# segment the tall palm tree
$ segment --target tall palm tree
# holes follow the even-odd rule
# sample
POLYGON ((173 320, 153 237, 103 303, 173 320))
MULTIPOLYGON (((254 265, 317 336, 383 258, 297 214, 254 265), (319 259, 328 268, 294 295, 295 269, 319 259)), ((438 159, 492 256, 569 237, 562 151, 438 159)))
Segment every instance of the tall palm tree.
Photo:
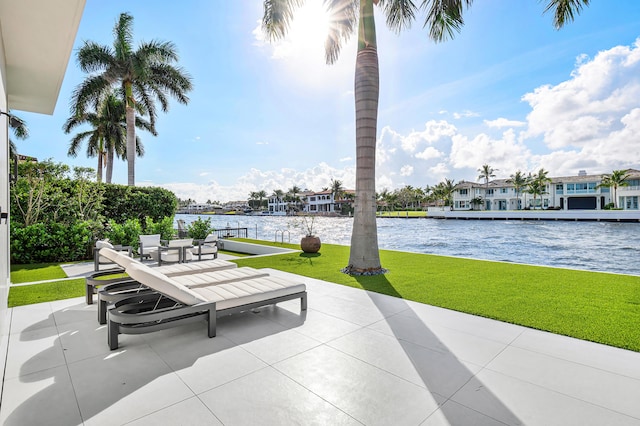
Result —
POLYGON ((614 170, 611 174, 603 175, 602 180, 598 187, 608 187, 613 188, 613 196, 614 208, 617 209, 618 208, 617 197, 617 191, 618 187, 624 186, 628 186, 629 184, 626 180, 629 176, 628 170, 614 170))
MULTIPOLYGON (((80 146, 87 139, 87 157, 98 157, 97 176, 97 181, 101 183, 103 167, 107 167, 106 182, 111 184, 114 158, 116 157, 124 158, 126 151, 126 124, 124 103, 118 95, 117 91, 109 91, 104 97, 97 107, 97 112, 90 111, 79 115, 75 114, 68 118, 63 127, 63 131, 68 134, 75 128, 84 124, 89 124, 93 130, 80 132, 72 138, 68 152, 69 156, 76 157, 80 146)), ((155 135, 156 133, 149 122, 138 115, 135 119, 135 126, 141 129, 149 131, 155 135)), ((144 148, 139 138, 136 135, 136 149, 138 157, 144 155, 144 148)))
MULTIPOLYGON (((547 193, 546 189, 546 185, 552 181, 548 176, 549 172, 541 168, 538 173, 533 175, 529 180, 527 191, 534 196, 533 204, 534 210, 537 204, 536 201, 537 195, 540 195, 542 201, 542 195, 547 193)), ((542 202, 541 207, 542 209, 542 202)))
POLYGON ((298 194, 302 191, 301 188, 296 185, 293 185, 288 191, 291 195, 295 205, 295 209, 297 210, 299 206, 300 200, 300 198, 296 195, 298 194))
POLYGON ((514 174, 510 175, 510 179, 507 180, 507 182, 513 185, 515 190, 517 206, 517 209, 520 210, 519 195, 521 193, 522 189, 526 187, 528 183, 528 180, 524 173, 519 170, 514 174))
POLYGON ((259 200, 259 209, 262 210, 262 201, 266 196, 267 198, 267 194, 265 190, 259 190, 256 195, 258 196, 259 200))
MULTIPOLYGON (((350 250, 349 264, 344 271, 348 273, 384 273, 379 257, 376 220, 375 163, 379 85, 379 69, 373 5, 379 5, 385 14, 388 27, 397 32, 409 27, 420 9, 426 14, 424 25, 428 30, 430 38, 437 42, 444 41, 460 31, 464 22, 462 16, 463 8, 471 5, 472 0, 423 0, 418 7, 413 1, 401 0, 323 0, 332 20, 325 46, 325 56, 327 63, 332 64, 337 60, 342 46, 358 28, 358 45, 355 74, 356 144, 356 194, 353 226, 350 250)), ((270 40, 282 39, 286 34, 295 11, 305 0, 263 0, 264 8, 262 28, 270 40)), ((545 11, 555 12, 554 24, 558 29, 574 17, 589 0, 547 0, 545 11)))
POLYGON ((135 186, 135 160, 136 148, 135 121, 137 104, 141 104, 149 115, 151 127, 155 129, 156 109, 155 102, 159 102, 163 112, 168 111, 168 94, 183 104, 187 104, 189 99, 186 95, 192 88, 191 77, 182 69, 173 65, 178 59, 177 51, 173 43, 169 42, 154 41, 142 43, 135 50, 133 44, 133 17, 127 13, 122 13, 114 27, 114 39, 113 48, 88 41, 78 50, 77 57, 80 68, 83 72, 90 73, 89 77, 75 89, 72 101, 77 115, 82 115, 89 104, 96 104, 96 99, 116 85, 123 89, 126 115, 126 130, 128 173, 128 186, 135 186))
MULTIPOLYGON (((330 189, 332 194, 334 198, 334 202, 338 200, 342 195, 344 191, 343 183, 339 180, 334 180, 332 177, 331 182, 330 189)), ((376 210, 377 208, 377 202, 376 204, 376 210)))
MULTIPOLYGON (((486 199, 488 204, 488 187, 490 178, 495 177, 495 176, 494 172, 498 169, 494 169, 487 164, 484 164, 482 167, 477 170, 479 173, 478 180, 484 179, 485 181, 485 198, 486 199)), ((485 205, 486 209, 487 205, 485 205)))

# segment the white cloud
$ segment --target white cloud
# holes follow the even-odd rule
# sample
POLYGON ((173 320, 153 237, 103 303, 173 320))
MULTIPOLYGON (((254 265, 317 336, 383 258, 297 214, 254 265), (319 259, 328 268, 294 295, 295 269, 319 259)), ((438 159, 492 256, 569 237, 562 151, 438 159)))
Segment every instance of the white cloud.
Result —
POLYGON ((351 157, 344 157, 339 159, 339 162, 348 162, 353 161, 353 158, 351 157))
POLYGON ((494 120, 484 120, 484 124, 491 128, 517 127, 521 127, 526 126, 527 123, 523 121, 511 120, 506 119, 502 117, 494 120))
POLYGON ((469 168, 476 171, 483 164, 489 164, 493 167, 498 169, 508 176, 511 172, 519 169, 524 170, 528 169, 528 161, 531 156, 529 149, 520 142, 516 141, 515 134, 511 129, 503 133, 501 139, 493 139, 489 136, 482 133, 475 136, 471 139, 463 135, 457 135, 453 137, 453 142, 449 159, 452 167, 457 168, 469 168))
POLYGON ((400 175, 403 176, 410 176, 412 175, 414 170, 413 166, 409 165, 405 165, 400 168, 400 175))
POLYGON ((467 110, 465 110, 461 112, 454 112, 453 115, 454 118, 457 119, 472 117, 476 117, 480 115, 479 113, 467 110))
POLYGON ((529 126, 526 136, 533 137, 542 135, 547 146, 552 149, 561 149, 567 147, 589 147, 599 140, 608 139, 627 125, 620 120, 633 109, 640 107, 640 39, 632 46, 617 46, 605 51, 601 51, 591 60, 582 55, 578 58, 570 79, 555 86, 548 85, 542 86, 524 95, 522 99, 529 103, 533 110, 527 117, 529 126))
POLYGON ((269 142, 264 141, 263 141, 256 142, 256 145, 269 145, 269 142))
POLYGON ((423 150, 423 151, 416 154, 415 157, 420 159, 427 160, 442 157, 443 154, 435 148, 433 147, 428 147, 423 150))

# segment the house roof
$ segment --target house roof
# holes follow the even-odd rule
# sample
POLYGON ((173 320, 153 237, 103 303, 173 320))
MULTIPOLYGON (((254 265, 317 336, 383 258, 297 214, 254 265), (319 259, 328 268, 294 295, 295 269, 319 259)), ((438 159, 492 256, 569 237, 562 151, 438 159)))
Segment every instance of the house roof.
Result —
POLYGON ((4 63, 6 71, 6 88, 9 108, 26 111, 49 114, 53 113, 69 60, 85 4, 85 0, 68 0, 62 1, 40 0, 0 0, 0 30, 4 51, 4 63))

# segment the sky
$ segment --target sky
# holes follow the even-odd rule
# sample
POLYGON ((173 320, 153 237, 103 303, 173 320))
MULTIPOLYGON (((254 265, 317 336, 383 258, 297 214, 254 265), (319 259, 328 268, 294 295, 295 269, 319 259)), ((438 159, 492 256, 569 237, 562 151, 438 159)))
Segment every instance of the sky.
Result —
MULTIPOLYGON (((496 178, 507 178, 518 170, 532 173, 543 167, 552 176, 572 176, 584 169, 591 175, 640 166, 640 1, 596 0, 562 30, 554 30, 551 15, 543 13, 545 0, 479 0, 464 13, 465 27, 453 40, 435 44, 423 28, 424 15, 419 15, 410 29, 397 34, 387 29, 381 10, 376 10, 380 87, 376 164, 376 190, 432 186, 445 179, 478 181, 478 169, 485 163, 496 169, 496 178)), ((310 0, 297 12, 287 38, 274 44, 265 39, 260 28, 263 3, 258 0, 227 1, 189 0, 179 3, 164 1, 87 0, 55 111, 52 116, 12 111, 28 123, 30 138, 16 141, 19 153, 76 166, 97 167, 97 158, 87 158, 85 144, 76 159, 66 155, 73 134, 64 134, 61 127, 70 114, 69 105, 73 89, 87 77, 77 66, 76 53, 86 40, 112 46, 112 30, 120 13, 129 12, 134 18, 134 44, 152 40, 172 41, 181 56, 178 63, 194 80, 188 106, 171 99, 168 113, 159 112, 157 123, 158 137, 139 131, 146 154, 136 160, 136 184, 159 186, 172 190, 179 198, 200 202, 246 200, 251 191, 299 188, 319 191, 339 179, 347 190, 355 188, 355 113, 353 89, 356 37, 343 46, 339 60, 334 65, 325 65, 323 43, 327 22, 319 0, 310 0)), ((127 184, 126 161, 115 163, 113 183, 127 184)))

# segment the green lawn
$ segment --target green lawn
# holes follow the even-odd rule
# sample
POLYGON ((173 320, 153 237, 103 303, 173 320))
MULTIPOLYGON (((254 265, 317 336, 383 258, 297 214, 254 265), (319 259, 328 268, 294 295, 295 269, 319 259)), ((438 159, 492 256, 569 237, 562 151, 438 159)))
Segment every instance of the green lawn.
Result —
POLYGON ((10 270, 11 283, 21 283, 32 282, 56 279, 65 278, 67 277, 62 268, 57 264, 22 264, 18 265, 11 265, 10 270))
MULTIPOLYGON (((640 277, 524 265, 382 250, 381 263, 390 273, 371 277, 353 277, 339 272, 348 263, 349 247, 324 244, 317 255, 298 253, 258 258, 239 259, 235 261, 239 266, 269 267, 353 287, 365 289, 398 297, 565 335, 633 350, 640 351, 640 277)), ((283 246, 283 244, 260 242, 258 243, 283 246)), ((298 246, 284 244, 294 249, 298 246)))
POLYGON ((30 285, 16 286, 10 288, 8 300, 8 306, 12 307, 59 300, 83 296, 85 295, 85 278, 78 278, 78 279, 54 281, 54 282, 30 285))

